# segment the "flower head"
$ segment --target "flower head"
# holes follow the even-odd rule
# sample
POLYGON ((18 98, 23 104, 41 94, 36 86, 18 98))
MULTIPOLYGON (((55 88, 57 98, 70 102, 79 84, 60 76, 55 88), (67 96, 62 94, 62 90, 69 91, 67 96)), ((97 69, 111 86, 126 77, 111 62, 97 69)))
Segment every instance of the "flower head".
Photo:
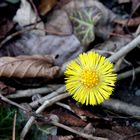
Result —
POLYGON ((109 98, 113 91, 115 82, 117 78, 116 74, 114 73, 113 72, 113 64, 103 56, 100 55, 94 52, 88 52, 90 53, 86 53, 80 54, 78 58, 76 59, 71 61, 68 65, 65 72, 66 80, 66 89, 70 95, 72 95, 75 100, 83 104, 89 105, 87 104, 94 105, 99 104, 103 102, 104 100, 109 98))

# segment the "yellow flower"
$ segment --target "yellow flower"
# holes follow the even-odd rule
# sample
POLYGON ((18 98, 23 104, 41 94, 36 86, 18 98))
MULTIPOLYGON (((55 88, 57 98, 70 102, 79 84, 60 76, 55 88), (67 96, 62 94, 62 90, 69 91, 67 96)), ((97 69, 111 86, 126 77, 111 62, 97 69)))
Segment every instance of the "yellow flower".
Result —
POLYGON ((117 77, 115 73, 113 73, 113 64, 103 56, 100 55, 94 52, 88 52, 90 53, 86 53, 80 54, 78 58, 74 60, 71 61, 68 65, 64 74, 65 74, 66 78, 66 89, 70 95, 72 95, 75 100, 83 104, 89 105, 87 104, 94 105, 99 104, 103 102, 104 100, 109 98, 112 93, 117 77))

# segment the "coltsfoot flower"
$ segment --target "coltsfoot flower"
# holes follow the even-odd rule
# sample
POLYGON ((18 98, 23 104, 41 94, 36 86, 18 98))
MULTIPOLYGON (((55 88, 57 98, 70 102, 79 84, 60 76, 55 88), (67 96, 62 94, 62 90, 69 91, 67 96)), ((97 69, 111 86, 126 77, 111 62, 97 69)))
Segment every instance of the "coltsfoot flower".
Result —
POLYGON ((68 65, 65 71, 66 81, 65 80, 66 85, 66 89, 68 92, 76 101, 81 103, 82 104, 90 105, 94 105, 102 103, 105 100, 109 98, 112 93, 117 77, 115 73, 113 71, 113 64, 103 56, 100 55, 94 52, 90 52, 88 53, 84 53, 80 54, 78 58, 74 60, 71 61, 68 65))

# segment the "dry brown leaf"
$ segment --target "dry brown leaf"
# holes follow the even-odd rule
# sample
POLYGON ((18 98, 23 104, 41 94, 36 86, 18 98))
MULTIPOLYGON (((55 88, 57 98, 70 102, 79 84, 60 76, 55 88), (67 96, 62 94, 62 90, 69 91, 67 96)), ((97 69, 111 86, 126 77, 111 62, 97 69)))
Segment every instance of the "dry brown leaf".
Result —
POLYGON ((11 77, 17 77, 21 78, 26 77, 45 77, 49 79, 51 79, 58 73, 59 69, 60 68, 56 66, 52 66, 53 60, 50 56, 44 55, 46 56, 34 55, 32 56, 27 56, 9 57, 1 57, 0 60, 0 76, 11 77))
POLYGON ((41 0, 41 2, 39 6, 39 11, 42 16, 46 14, 56 5, 57 1, 58 0, 41 0))
POLYGON ((96 130, 95 135, 98 136, 108 138, 110 140, 120 140, 124 138, 123 136, 113 131, 108 129, 104 129, 96 128, 96 130))
POLYGON ((51 111, 51 113, 57 115, 59 117, 60 121, 60 123, 70 126, 79 127, 79 126, 82 127, 87 125, 87 123, 79 118, 73 115, 68 112, 64 111, 61 109, 53 109, 55 110, 51 111))

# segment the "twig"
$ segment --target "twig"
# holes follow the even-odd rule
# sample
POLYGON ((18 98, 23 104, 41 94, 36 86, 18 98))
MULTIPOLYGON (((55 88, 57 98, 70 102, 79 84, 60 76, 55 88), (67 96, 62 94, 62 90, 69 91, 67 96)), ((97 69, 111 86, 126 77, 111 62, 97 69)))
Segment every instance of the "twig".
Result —
MULTIPOLYGON (((65 93, 60 95, 59 95, 49 100, 47 100, 34 112, 37 114, 41 113, 45 108, 50 106, 57 102, 58 101, 59 101, 66 98, 70 96, 70 95, 65 93)), ((34 115, 33 117, 32 115, 24 127, 21 133, 20 140, 24 140, 24 139, 26 135, 33 123, 35 119, 34 115)))
POLYGON ((123 113, 129 115, 130 115, 136 118, 140 118, 140 107, 130 104, 126 103, 125 102, 114 99, 110 99, 106 101, 101 105, 106 108, 107 108, 116 112, 123 113))
POLYGON ((121 80, 127 78, 133 75, 133 71, 135 74, 140 72, 140 67, 139 67, 137 68, 133 70, 131 70, 120 74, 119 73, 117 77, 119 77, 116 79, 121 80))
POLYGON ((120 67, 123 61, 124 61, 124 57, 121 58, 116 62, 114 66, 115 72, 118 72, 120 69, 120 67))
POLYGON ((0 99, 5 102, 14 106, 18 107, 18 108, 23 110, 24 111, 29 112, 29 110, 14 102, 5 97, 0 93, 0 99))
POLYGON ((120 59, 120 58, 124 56, 129 52, 139 45, 140 45, 140 35, 138 36, 134 39, 128 44, 121 49, 113 55, 107 59, 111 60, 110 61, 114 63, 115 62, 120 59))
POLYGON ((39 104, 41 104, 46 100, 48 100, 60 94, 61 92, 62 94, 65 90, 65 86, 63 86, 61 87, 55 91, 50 94, 47 95, 37 100, 32 102, 29 104, 32 108, 36 108, 39 104))
POLYGON ((69 105, 59 102, 57 102, 56 105, 58 105, 74 113, 75 113, 69 105))
POLYGON ((13 129, 12 136, 12 140, 16 140, 16 135, 15 137, 16 131, 16 124, 17 112, 15 112, 13 123, 13 129))
POLYGON ((94 136, 87 134, 86 134, 82 132, 76 131, 76 130, 69 127, 60 123, 56 122, 50 122, 50 124, 52 124, 56 126, 64 129, 68 131, 78 135, 86 139, 95 140, 109 140, 107 138, 103 138, 94 136))
POLYGON ((34 89, 22 90, 17 90, 15 94, 12 94, 5 97, 10 98, 14 99, 12 98, 16 99, 14 98, 19 98, 30 97, 36 94, 40 94, 41 95, 46 94, 50 92, 54 92, 53 91, 58 89, 59 87, 60 89, 60 85, 54 85, 56 86, 51 86, 34 89))

